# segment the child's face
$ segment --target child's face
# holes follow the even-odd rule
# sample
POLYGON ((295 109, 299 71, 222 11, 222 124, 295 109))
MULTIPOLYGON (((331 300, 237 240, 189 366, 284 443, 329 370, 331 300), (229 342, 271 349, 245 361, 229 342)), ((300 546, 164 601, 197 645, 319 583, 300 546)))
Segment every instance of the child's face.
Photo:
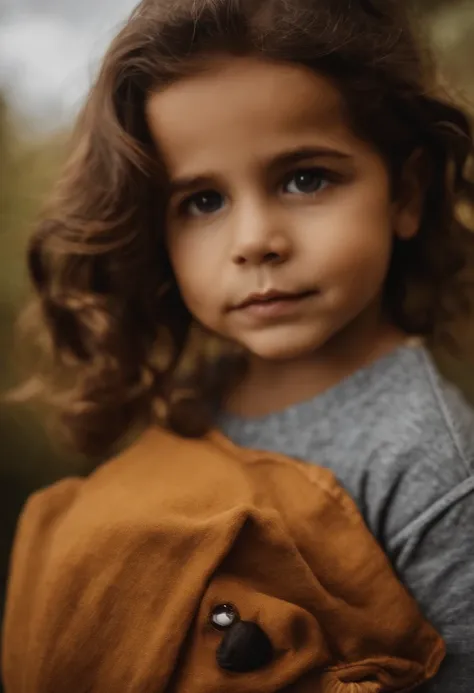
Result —
POLYGON ((299 66, 248 58, 223 58, 210 64, 208 70, 180 81, 150 96, 146 107, 150 129, 167 168, 171 187, 167 217, 167 236, 170 258, 184 300, 194 317, 211 330, 239 344, 254 355, 266 359, 286 359, 310 354, 378 305, 391 254, 393 233, 407 234, 402 214, 391 199, 389 176, 380 154, 353 134, 345 118, 341 95, 330 81, 299 66))

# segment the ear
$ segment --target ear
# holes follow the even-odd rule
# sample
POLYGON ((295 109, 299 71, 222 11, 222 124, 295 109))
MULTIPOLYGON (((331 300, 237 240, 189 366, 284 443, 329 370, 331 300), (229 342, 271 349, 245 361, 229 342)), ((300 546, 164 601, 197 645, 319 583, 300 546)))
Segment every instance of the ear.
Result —
POLYGON ((429 182, 429 177, 426 159, 422 150, 418 148, 409 158, 404 165, 397 188, 393 208, 394 222, 393 226, 395 236, 402 240, 409 240, 418 234, 422 219, 426 194, 429 182))

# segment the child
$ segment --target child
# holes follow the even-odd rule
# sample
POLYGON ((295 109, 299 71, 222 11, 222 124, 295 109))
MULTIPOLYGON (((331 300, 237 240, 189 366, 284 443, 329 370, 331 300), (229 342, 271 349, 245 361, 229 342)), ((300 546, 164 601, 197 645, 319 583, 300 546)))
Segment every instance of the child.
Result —
POLYGON ((404 583, 445 640, 448 654, 442 669, 426 690, 459 693, 473 690, 474 664, 471 654, 474 627, 474 415, 459 393, 441 378, 424 343, 437 345, 472 318, 468 295, 474 241, 458 210, 472 212, 474 194, 465 169, 474 147, 467 117, 440 98, 411 34, 401 4, 393 0, 144 0, 113 44, 78 125, 69 164, 31 244, 29 260, 50 359, 48 393, 76 447, 90 454, 109 452, 134 426, 157 423, 181 435, 198 437, 215 427, 241 447, 272 451, 329 468, 352 497, 404 583), (200 355, 187 349, 196 333, 200 355), (218 337, 220 357, 207 346, 218 337))

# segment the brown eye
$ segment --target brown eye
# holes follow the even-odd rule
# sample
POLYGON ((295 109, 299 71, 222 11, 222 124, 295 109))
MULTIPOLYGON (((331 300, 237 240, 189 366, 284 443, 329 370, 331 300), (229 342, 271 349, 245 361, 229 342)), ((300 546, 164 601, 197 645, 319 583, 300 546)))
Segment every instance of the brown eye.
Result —
POLYGON ((190 216, 201 216, 213 214, 219 211, 222 207, 224 203, 224 199, 222 195, 216 191, 209 190, 197 193, 185 200, 182 206, 183 211, 190 216))
POLYGON ((292 194, 309 195, 320 191, 328 185, 327 177, 324 173, 317 169, 308 169, 295 172, 292 176, 288 178, 285 187, 285 193, 292 194))
POLYGON ((240 620, 240 615, 236 608, 231 604, 226 603, 218 605, 211 611, 209 618, 210 623, 216 630, 223 631, 228 629, 240 620))

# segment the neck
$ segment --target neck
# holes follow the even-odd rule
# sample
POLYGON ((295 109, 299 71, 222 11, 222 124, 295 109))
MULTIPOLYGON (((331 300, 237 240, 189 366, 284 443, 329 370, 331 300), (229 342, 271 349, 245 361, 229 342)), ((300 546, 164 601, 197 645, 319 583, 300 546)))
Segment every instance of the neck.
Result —
POLYGON ((245 378, 234 388, 225 404, 225 410, 236 415, 252 417, 264 416, 297 403, 314 397, 329 389, 350 375, 392 351, 407 341, 407 335, 389 323, 371 316, 364 316, 357 324, 341 332, 322 347, 314 352, 297 359, 285 361, 269 361, 250 356, 245 378))

